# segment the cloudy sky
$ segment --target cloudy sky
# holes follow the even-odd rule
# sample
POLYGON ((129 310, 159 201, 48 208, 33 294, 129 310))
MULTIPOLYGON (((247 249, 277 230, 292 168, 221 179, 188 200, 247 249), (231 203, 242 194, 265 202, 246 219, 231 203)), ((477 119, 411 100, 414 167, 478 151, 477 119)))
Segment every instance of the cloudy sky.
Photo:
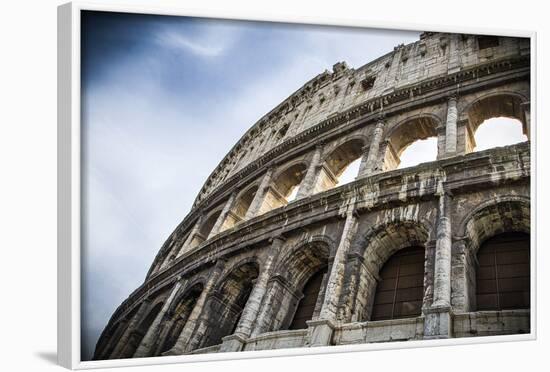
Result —
MULTIPOLYGON (((179 17, 134 15, 115 13, 85 12, 82 21, 83 223, 82 302, 82 360, 90 359, 98 337, 117 306, 142 283, 151 263, 164 241, 188 212, 205 179, 246 130, 261 117, 310 79, 341 60, 356 68, 392 50, 395 45, 417 41, 419 33, 377 30, 202 19, 179 17)), ((417 161, 428 150, 422 149, 412 159, 417 161)))

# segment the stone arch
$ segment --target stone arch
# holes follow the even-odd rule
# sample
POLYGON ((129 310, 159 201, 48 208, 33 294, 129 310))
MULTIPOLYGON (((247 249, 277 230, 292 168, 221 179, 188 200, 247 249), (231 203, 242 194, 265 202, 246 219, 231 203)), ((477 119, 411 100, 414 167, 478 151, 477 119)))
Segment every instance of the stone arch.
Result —
POLYGON ((380 272, 386 262, 395 254, 404 249, 414 247, 422 247, 426 250, 424 256, 423 301, 426 302, 427 285, 430 281, 429 272, 426 267, 428 263, 428 253, 427 246, 432 234, 431 224, 424 220, 400 219, 381 223, 373 227, 355 243, 353 250, 362 262, 358 269, 358 281, 356 296, 350 301, 358 320, 370 320, 373 309, 377 287, 381 279, 380 272))
POLYGON ((516 195, 499 196, 498 198, 481 203, 469 213, 463 217, 459 225, 458 236, 464 238, 469 242, 468 247, 475 253, 483 241, 499 233, 512 231, 530 233, 530 198, 516 195))
POLYGON ((188 284, 185 289, 178 294, 167 313, 171 319, 169 324, 159 337, 160 341, 158 344, 157 349, 154 355, 159 355, 171 349, 176 343, 199 297, 204 289, 204 278, 200 278, 188 284))
POLYGON ((516 119, 521 122, 523 134, 530 138, 529 118, 525 106, 528 102, 528 98, 520 93, 512 91, 501 91, 488 93, 477 98, 468 104, 460 113, 460 118, 467 122, 465 139, 466 152, 472 152, 476 145, 475 136, 478 129, 485 120, 493 118, 502 117, 516 119))
POLYGON ((139 322, 136 328, 132 332, 124 349, 119 357, 122 358, 129 358, 133 357, 141 342, 145 336, 149 328, 152 324, 157 316, 161 311, 164 304, 165 298, 161 299, 158 299, 150 304, 147 313, 139 322))
POLYGON ((247 213, 258 190, 260 184, 256 183, 247 186, 247 187, 237 194, 234 205, 231 210, 229 218, 233 219, 234 221, 233 225, 245 220, 247 213))
POLYGON ((476 308, 476 276, 478 263, 477 256, 478 251, 485 241, 500 234, 514 232, 530 234, 530 201, 528 197, 513 195, 506 195, 481 203, 470 212, 464 216, 458 225, 457 234, 454 238, 452 266, 453 264, 452 277, 452 306, 462 311, 470 311, 476 308))
POLYGON ((202 222, 198 232, 198 234, 202 240, 202 241, 206 240, 209 236, 216 222, 222 211, 222 207, 218 207, 212 211, 206 216, 202 222))
POLYGON ((287 205, 296 195, 301 183, 305 176, 307 169, 307 165, 301 158, 290 163, 285 164, 283 168, 277 172, 271 177, 271 181, 264 195, 259 209, 258 214, 262 214, 274 209, 287 205))
POLYGON ((304 176, 307 169, 307 164, 301 160, 297 160, 288 164, 286 164, 284 168, 275 174, 272 179, 272 184, 277 192, 284 198, 287 198, 294 188, 299 186, 304 176))
POLYGON ((436 115, 430 114, 419 114, 407 118, 397 124, 386 134, 384 144, 382 147, 382 157, 383 161, 382 166, 382 171, 392 170, 398 167, 401 161, 400 157, 407 148, 416 141, 438 136, 437 129, 440 125, 440 120, 436 115))
POLYGON ((236 263, 222 275, 209 299, 208 310, 207 328, 202 338, 200 347, 206 347, 222 343, 222 338, 233 333, 239 321, 256 279, 260 272, 260 266, 255 258, 247 258, 236 263))
POLYGON ((339 182, 340 177, 351 163, 361 158, 364 153, 365 140, 364 136, 359 136, 355 136, 349 137, 332 147, 322 159, 322 166, 318 175, 314 189, 314 193, 325 191, 336 186, 339 182))
MULTIPOLYGON (((330 238, 323 236, 316 236, 304 241, 300 241, 280 257, 275 267, 274 274, 268 283, 267 290, 270 295, 270 303, 263 305, 273 309, 278 309, 268 320, 263 332, 286 329, 291 325, 303 295, 302 291, 310 279, 321 271, 327 270, 334 244, 330 238)), ((317 293, 317 299, 312 316, 314 318, 318 315, 324 294, 324 289, 328 275, 323 272, 324 278, 317 293)))

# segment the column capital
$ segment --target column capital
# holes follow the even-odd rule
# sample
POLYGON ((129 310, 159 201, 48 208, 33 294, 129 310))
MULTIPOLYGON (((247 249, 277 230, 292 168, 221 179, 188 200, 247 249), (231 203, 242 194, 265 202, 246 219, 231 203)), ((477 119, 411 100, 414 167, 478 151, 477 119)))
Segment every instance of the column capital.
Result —
POLYGON ((315 143, 315 150, 322 150, 326 144, 326 143, 322 141, 315 143))
POLYGON ((456 103, 459 97, 458 93, 456 92, 450 92, 452 93, 448 93, 446 96, 448 102, 454 101, 456 103))

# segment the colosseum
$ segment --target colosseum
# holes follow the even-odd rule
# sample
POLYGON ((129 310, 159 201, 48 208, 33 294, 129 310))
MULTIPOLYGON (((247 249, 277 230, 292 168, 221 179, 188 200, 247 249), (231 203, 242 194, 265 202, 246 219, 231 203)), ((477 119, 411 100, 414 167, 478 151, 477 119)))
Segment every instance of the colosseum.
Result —
POLYGON ((254 124, 211 173, 195 200, 193 208, 161 247, 144 281, 115 311, 96 345, 94 360, 170 355, 227 352, 530 333, 530 89, 530 40, 521 38, 423 32, 417 42, 395 47, 393 51, 355 70, 342 61, 312 79, 254 124), (500 117, 516 119, 528 141, 476 152, 476 131, 485 120, 500 117), (432 161, 400 169, 401 154, 412 142, 433 137, 438 154, 432 161), (339 186, 339 176, 358 159, 358 173, 353 181, 339 186))

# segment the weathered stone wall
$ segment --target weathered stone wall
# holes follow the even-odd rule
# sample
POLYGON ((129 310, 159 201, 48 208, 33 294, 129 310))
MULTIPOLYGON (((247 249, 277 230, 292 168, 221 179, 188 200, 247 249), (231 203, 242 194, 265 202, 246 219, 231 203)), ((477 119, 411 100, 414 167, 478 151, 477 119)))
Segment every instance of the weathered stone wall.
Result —
POLYGON ((161 248, 144 282, 115 312, 97 344, 95 359, 216 352, 500 334, 529 333, 529 311, 477 312, 475 303, 476 253, 484 239, 505 231, 530 232, 530 142, 473 153, 475 133, 481 121, 498 115, 519 119, 528 138, 530 134, 529 90, 529 44, 525 39, 507 38, 480 40, 479 36, 424 33, 418 42, 401 47, 355 71, 337 63, 333 72, 319 75, 269 113, 246 134, 209 178, 193 209, 161 248), (396 252, 411 245, 425 248, 422 314, 415 318, 371 321, 372 307, 382 265, 396 252), (307 330, 288 330, 309 278, 322 268, 327 268, 322 283, 307 330), (402 150, 415 140, 437 137, 438 159, 410 168, 396 170, 402 150), (360 159, 359 175, 354 182, 338 187, 338 175, 354 159, 360 159), (293 190, 297 192, 293 202, 288 200, 293 190))

